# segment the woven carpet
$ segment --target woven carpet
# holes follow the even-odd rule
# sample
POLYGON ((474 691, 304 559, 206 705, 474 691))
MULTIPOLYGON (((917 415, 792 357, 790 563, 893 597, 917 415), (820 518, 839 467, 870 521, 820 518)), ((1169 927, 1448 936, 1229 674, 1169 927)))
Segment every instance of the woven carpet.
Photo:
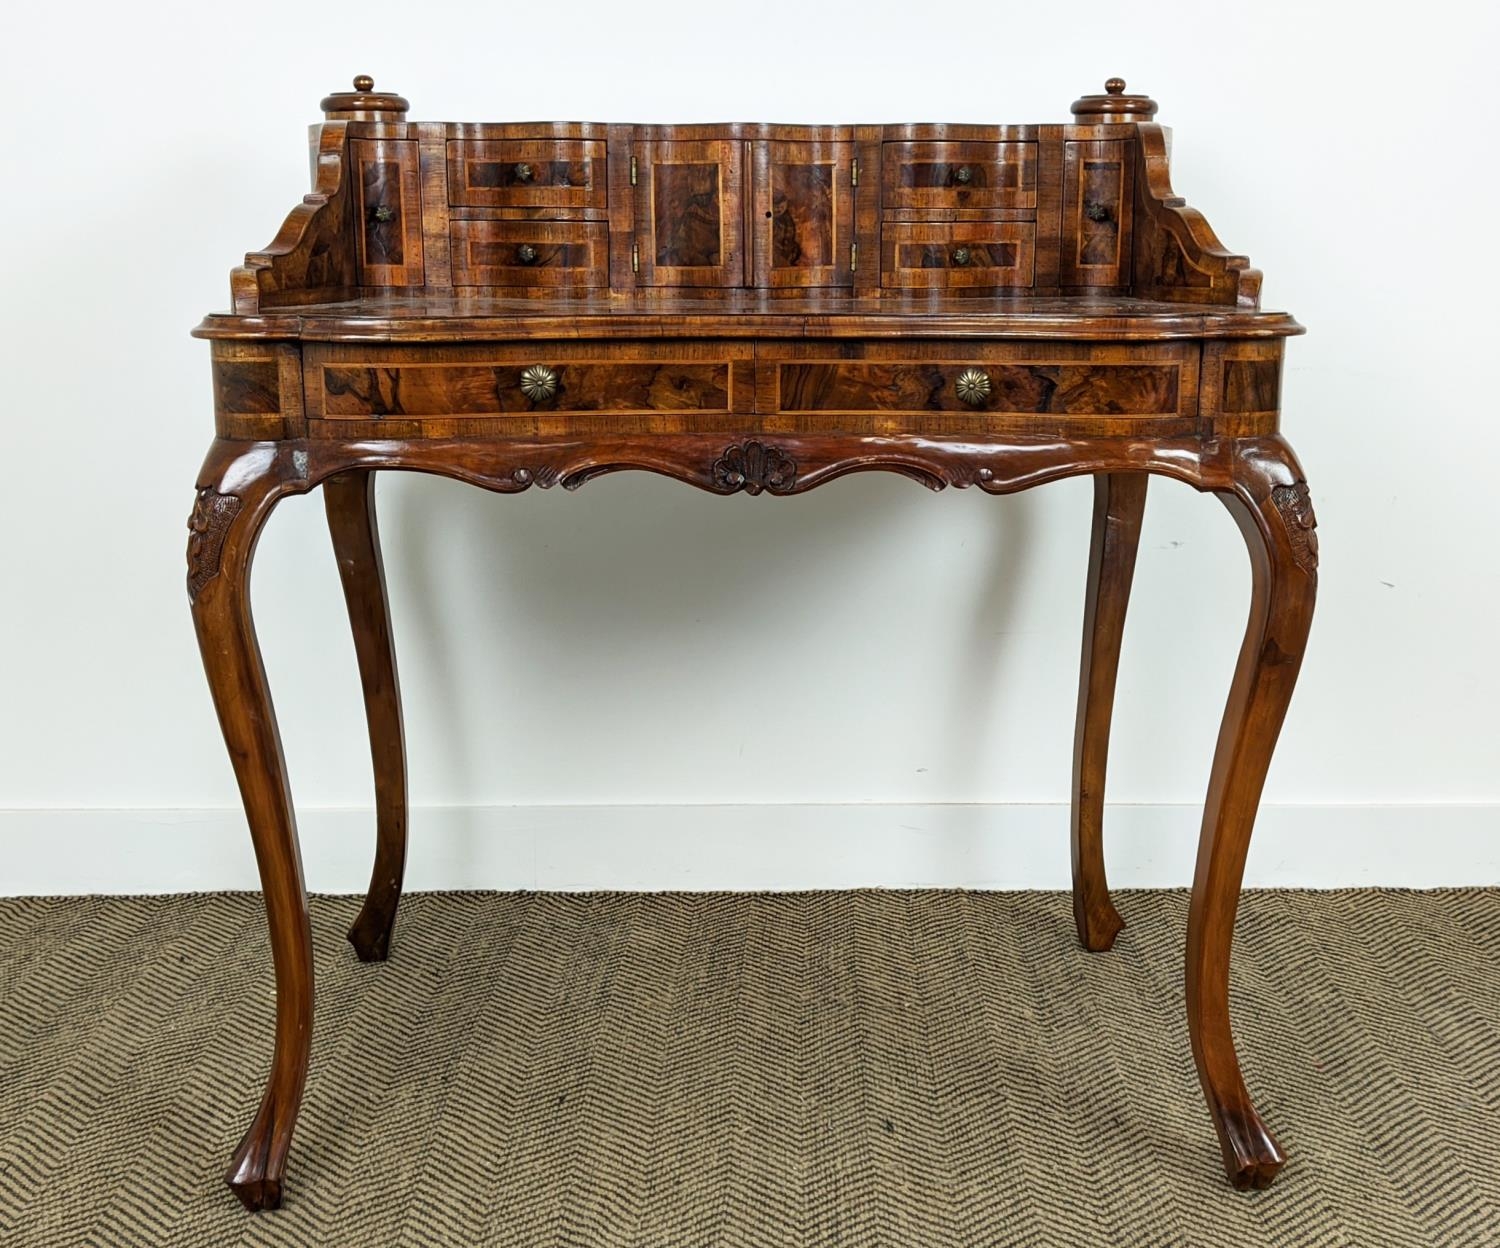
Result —
POLYGON ((269 1059, 273 994, 260 902, 253 895, 0 900, 0 1242, 8 1246, 205 1245, 803 1246, 1204 1245, 1476 1246, 1500 1243, 1500 891, 1263 893, 1246 895, 1234 960, 1236 1025, 1248 1082, 1291 1157, 1275 1187, 1239 1194, 1226 1185, 1188 1050, 1180 991, 1185 893, 1122 893, 1127 926, 1112 954, 1086 955, 1074 945, 1068 900, 1060 894, 865 891, 776 895, 434 894, 405 900, 390 963, 360 966, 341 937, 357 903, 328 896, 313 900, 318 992, 312 1069, 281 1212, 248 1216, 221 1184, 221 1169, 256 1105, 269 1059))

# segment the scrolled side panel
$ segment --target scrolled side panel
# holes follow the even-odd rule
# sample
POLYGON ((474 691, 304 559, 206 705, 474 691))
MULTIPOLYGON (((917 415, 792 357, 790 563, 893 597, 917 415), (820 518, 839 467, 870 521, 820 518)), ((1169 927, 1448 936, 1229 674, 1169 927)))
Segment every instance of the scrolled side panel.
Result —
POLYGON ((353 209, 348 166, 347 122, 330 122, 314 128, 314 188, 288 216, 276 236, 264 250, 246 254, 245 263, 231 273, 231 295, 235 314, 250 316, 274 308, 347 299, 358 286, 358 267, 351 224, 353 209))
POLYGON ((1234 305, 1250 309, 1258 308, 1261 276, 1245 256, 1233 254, 1222 245, 1204 217, 1173 192, 1170 181, 1166 133, 1160 125, 1142 123, 1137 126, 1132 291, 1137 297, 1152 300, 1234 305))

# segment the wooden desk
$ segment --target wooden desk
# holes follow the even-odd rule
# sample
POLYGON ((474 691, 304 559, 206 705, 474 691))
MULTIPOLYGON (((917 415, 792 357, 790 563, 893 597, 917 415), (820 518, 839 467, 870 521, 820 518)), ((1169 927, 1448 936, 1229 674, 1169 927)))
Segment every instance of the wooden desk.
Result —
POLYGON ((1096 482, 1074 761, 1072 848, 1075 921, 1085 949, 1108 950, 1122 924, 1107 891, 1100 838, 1106 758, 1118 654, 1150 474, 1218 495, 1244 532, 1253 580, 1252 605, 1210 776, 1187 935, 1186 1002, 1193 1051, 1230 1180, 1238 1187, 1267 1186, 1284 1159, 1243 1084, 1229 1025, 1228 966, 1238 891, 1261 788, 1300 665, 1317 589, 1316 525, 1304 475, 1278 428, 1283 339, 1302 331, 1291 317, 1258 309, 1259 275, 1173 193, 1155 104, 1116 81, 1073 104, 1073 124, 836 126, 408 123, 406 102, 363 79, 324 100, 325 123, 312 129, 315 189, 232 278, 233 312, 206 317, 195 333, 211 343, 216 429, 189 524, 188 590, 207 675, 246 808, 265 893, 277 984, 276 1048, 263 1102, 229 1169, 228 1183, 249 1209, 277 1206, 307 1068, 313 1005, 310 933, 293 806, 247 595, 251 559, 262 526, 280 498, 322 486, 362 675, 377 788, 377 845, 369 895, 349 937, 362 960, 386 958, 403 876, 407 815, 403 728, 371 486, 378 469, 434 471, 502 493, 581 484, 606 471, 647 468, 714 493, 793 494, 866 468, 898 472, 934 490, 951 484, 1000 494, 1087 472, 1096 482))

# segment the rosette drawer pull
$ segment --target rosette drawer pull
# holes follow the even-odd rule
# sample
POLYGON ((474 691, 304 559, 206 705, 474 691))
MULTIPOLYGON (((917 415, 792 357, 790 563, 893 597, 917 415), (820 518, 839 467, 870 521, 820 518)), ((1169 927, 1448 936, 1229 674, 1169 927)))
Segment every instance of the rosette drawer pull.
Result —
POLYGON ((533 402, 543 402, 555 396, 559 387, 559 379, 556 371, 550 367, 539 364, 527 367, 521 374, 519 384, 526 397, 533 402))
POLYGON ((970 406, 982 406, 992 392, 992 382, 987 373, 977 368, 968 368, 959 375, 955 382, 955 391, 960 400, 970 406))

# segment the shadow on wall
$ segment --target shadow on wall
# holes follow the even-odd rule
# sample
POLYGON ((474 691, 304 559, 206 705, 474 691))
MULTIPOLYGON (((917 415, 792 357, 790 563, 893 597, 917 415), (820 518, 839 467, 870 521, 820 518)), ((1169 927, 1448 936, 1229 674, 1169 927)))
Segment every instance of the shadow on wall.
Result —
MULTIPOLYGON (((916 535, 932 533, 933 505, 966 501, 881 474, 863 474, 793 498, 709 497, 685 485, 638 472, 600 478, 580 491, 491 496, 440 478, 380 480, 380 506, 400 655, 421 661, 425 691, 454 727, 527 714, 531 698, 570 695, 628 669, 637 683, 670 689, 681 715, 703 719, 705 733, 726 713, 756 714, 828 697, 873 698, 873 714, 882 714, 879 686, 891 665, 911 665, 901 679, 930 682, 930 695, 964 756, 944 759, 949 788, 967 789, 988 765, 986 721, 1002 694, 1012 618, 1034 558, 1036 494, 976 499, 983 507, 962 509, 962 552, 924 550, 916 535), (903 584, 920 594, 933 578, 952 589, 956 569, 964 597, 932 608, 962 622, 937 640, 911 635, 908 621, 848 616, 863 589, 899 597, 903 584), (854 641, 833 631, 853 626, 878 635, 883 671, 837 673, 854 641), (475 638, 489 627, 506 656, 475 662, 475 638), (782 666, 775 630, 787 630, 793 660, 782 666), (825 656, 836 675, 826 680, 808 650, 825 656)), ((464 791, 480 790, 507 762, 480 748, 471 733, 455 729, 442 734, 446 773, 464 791)), ((581 760, 602 749, 596 704, 579 707, 576 739, 555 744, 560 756, 576 749, 581 760)), ((654 742, 637 738, 618 742, 618 749, 648 757, 654 742)), ((1080 590, 1087 550, 1077 553, 1080 590)))

